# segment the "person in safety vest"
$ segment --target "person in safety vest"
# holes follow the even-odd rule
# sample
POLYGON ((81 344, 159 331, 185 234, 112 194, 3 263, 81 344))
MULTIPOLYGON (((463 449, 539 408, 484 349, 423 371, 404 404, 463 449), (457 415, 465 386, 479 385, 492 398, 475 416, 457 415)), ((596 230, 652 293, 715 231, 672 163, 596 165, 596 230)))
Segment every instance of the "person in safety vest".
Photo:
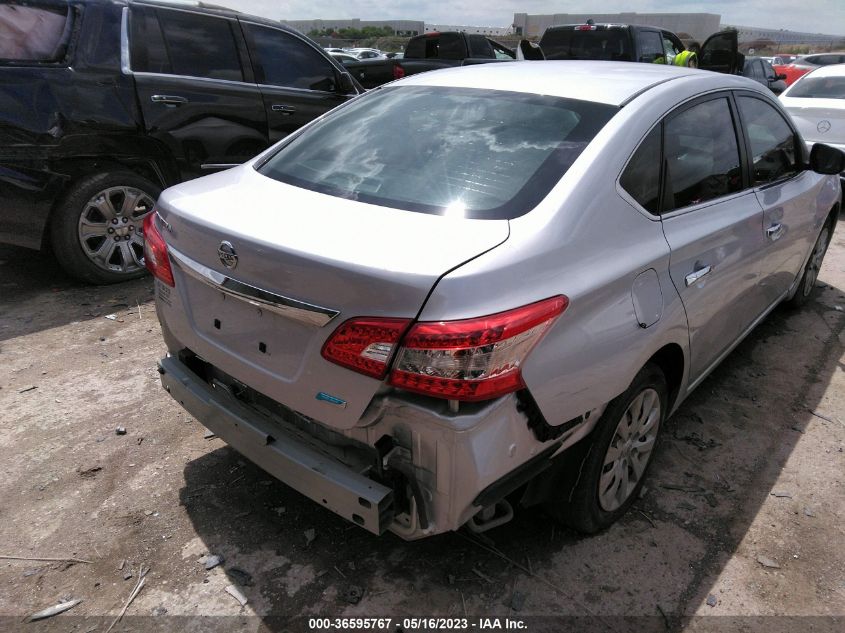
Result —
POLYGON ((684 50, 675 56, 673 61, 673 65, 684 67, 697 68, 698 66, 698 59, 696 53, 688 50, 684 50))

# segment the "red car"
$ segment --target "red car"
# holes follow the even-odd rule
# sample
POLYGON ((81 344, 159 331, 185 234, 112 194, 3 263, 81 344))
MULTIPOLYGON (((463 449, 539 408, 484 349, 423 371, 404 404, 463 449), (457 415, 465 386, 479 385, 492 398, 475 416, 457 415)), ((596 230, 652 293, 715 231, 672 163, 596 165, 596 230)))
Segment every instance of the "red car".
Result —
POLYGON ((795 82, 798 78, 811 71, 821 66, 843 63, 845 63, 845 52, 833 52, 829 53, 824 53, 807 55, 796 59, 790 63, 785 65, 774 65, 775 72, 786 76, 785 82, 788 86, 795 82))

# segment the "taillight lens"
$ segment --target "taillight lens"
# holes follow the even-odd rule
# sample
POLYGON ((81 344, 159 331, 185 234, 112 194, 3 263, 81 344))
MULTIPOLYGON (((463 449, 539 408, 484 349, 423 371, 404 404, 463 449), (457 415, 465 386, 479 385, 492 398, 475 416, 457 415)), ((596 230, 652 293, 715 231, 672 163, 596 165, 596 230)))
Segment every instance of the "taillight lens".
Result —
POLYGON ((395 347, 410 324, 410 319, 374 318, 355 318, 342 323, 326 342, 321 351, 323 357, 332 362, 375 378, 383 379, 387 372, 389 362, 393 354, 395 347))
POLYGON ((520 367, 527 356, 555 320, 568 307, 568 298, 561 295, 512 310, 483 317, 456 321, 424 322, 415 324, 403 339, 389 378, 389 383, 403 389, 435 397, 465 401, 478 401, 491 399, 524 388, 520 367))
POLYGON ((157 212, 154 210, 145 217, 143 225, 144 237, 144 258, 146 268, 159 280, 171 287, 175 286, 173 275, 166 244, 156 224, 157 212))
POLYGON ((406 74, 404 68, 398 63, 394 63, 393 68, 393 76, 394 80, 403 78, 406 74))

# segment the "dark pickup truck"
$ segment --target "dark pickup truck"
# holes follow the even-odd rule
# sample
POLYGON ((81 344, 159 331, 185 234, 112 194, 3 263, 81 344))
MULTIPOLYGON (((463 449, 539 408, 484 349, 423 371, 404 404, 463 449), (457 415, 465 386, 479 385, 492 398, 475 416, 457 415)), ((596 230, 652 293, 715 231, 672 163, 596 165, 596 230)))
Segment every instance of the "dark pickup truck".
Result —
POLYGON ((515 52, 507 47, 482 35, 468 34, 461 32, 433 32, 411 38, 406 48, 403 59, 378 59, 344 63, 345 67, 363 87, 369 89, 406 76, 432 70, 474 64, 515 60, 516 56, 515 52))

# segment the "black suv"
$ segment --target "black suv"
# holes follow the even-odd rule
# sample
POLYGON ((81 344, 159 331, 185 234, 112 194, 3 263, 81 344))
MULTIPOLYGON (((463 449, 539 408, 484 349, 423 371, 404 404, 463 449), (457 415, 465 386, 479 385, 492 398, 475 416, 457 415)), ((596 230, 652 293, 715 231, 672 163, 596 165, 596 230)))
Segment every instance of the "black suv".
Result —
POLYGON ((162 188, 246 161, 292 131, 363 91, 347 72, 311 40, 279 23, 206 5, 170 4, 148 1, 76 0, 0 1, 0 162, 0 241, 32 248, 51 247, 64 269, 81 280, 98 283, 118 282, 144 273, 142 223, 162 188))

